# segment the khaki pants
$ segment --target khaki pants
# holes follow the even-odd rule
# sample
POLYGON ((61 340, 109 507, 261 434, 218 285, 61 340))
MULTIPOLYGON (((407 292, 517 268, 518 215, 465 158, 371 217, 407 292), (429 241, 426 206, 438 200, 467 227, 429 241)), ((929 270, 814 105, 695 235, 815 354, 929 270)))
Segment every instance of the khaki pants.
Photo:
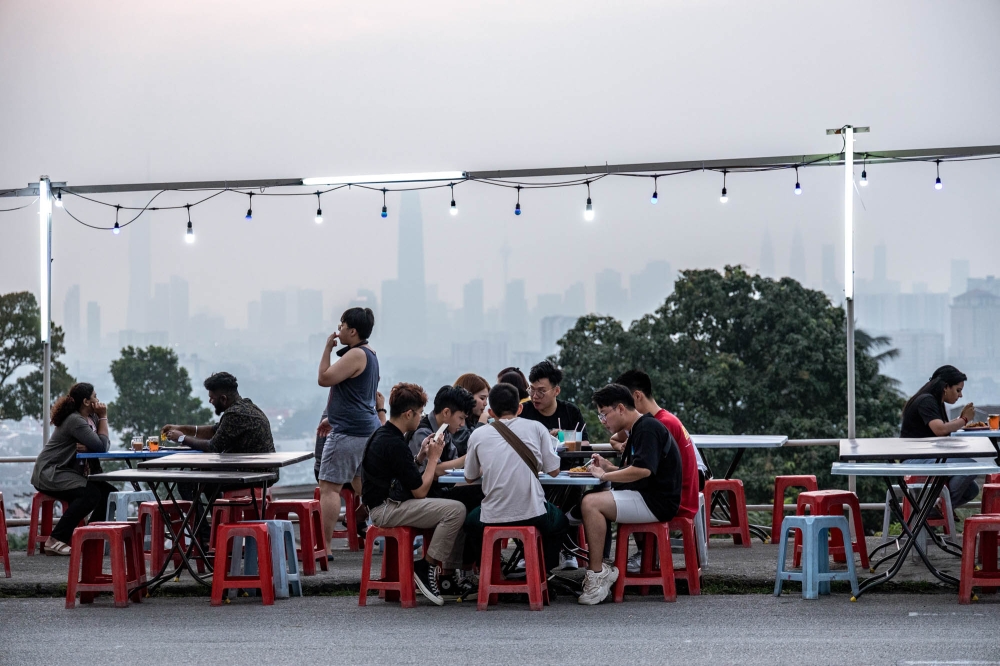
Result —
POLYGON ((426 498, 403 501, 388 500, 381 505, 370 510, 370 519, 375 526, 387 528, 404 526, 422 529, 434 528, 433 536, 427 552, 430 557, 441 562, 444 569, 462 569, 463 563, 464 536, 462 529, 466 516, 466 509, 462 503, 454 500, 426 498))

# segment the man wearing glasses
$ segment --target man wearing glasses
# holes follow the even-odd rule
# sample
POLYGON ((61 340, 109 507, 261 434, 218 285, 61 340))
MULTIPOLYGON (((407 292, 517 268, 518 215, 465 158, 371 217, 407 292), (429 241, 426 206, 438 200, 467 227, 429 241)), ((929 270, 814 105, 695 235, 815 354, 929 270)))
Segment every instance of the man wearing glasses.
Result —
POLYGON ((582 445, 589 445, 589 435, 581 411, 575 405, 558 399, 561 390, 559 385, 563 376, 562 371, 547 359, 532 367, 529 374, 530 387, 529 388, 530 402, 525 403, 521 414, 521 418, 537 421, 543 424, 553 437, 558 437, 558 429, 581 431, 582 445))
MULTIPOLYGON (((610 482, 612 490, 586 493, 581 501, 581 512, 590 553, 602 553, 608 534, 607 521, 626 523, 667 522, 675 516, 679 507, 682 487, 682 469, 679 448, 666 427, 652 416, 636 411, 632 393, 627 387, 611 383, 595 392, 593 398, 600 419, 610 432, 626 431, 628 435, 622 455, 622 467, 615 466, 598 454, 592 456, 591 475, 603 482, 610 482)), ((603 563, 601 558, 593 557, 590 561, 579 603, 587 605, 598 604, 606 598, 619 574, 617 568, 603 563)))

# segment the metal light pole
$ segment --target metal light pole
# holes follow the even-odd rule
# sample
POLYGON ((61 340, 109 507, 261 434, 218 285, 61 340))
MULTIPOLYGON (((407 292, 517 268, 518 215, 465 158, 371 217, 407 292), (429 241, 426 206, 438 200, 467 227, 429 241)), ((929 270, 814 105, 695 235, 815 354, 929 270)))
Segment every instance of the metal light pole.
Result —
POLYGON ((38 193, 39 197, 40 278, 40 297, 39 301, 40 311, 41 338, 43 345, 43 384, 42 409, 43 447, 49 440, 49 430, 51 359, 50 323, 51 319, 51 231, 52 211, 51 184, 49 178, 44 175, 40 177, 38 193))

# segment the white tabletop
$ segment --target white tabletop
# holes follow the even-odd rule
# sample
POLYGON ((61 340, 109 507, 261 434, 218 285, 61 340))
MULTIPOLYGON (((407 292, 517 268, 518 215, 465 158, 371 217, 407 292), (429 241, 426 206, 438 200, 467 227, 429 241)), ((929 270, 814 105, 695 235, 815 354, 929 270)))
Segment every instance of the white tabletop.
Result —
POLYGON ((891 463, 878 462, 870 463, 838 462, 833 463, 831 472, 835 475, 858 476, 940 476, 975 476, 1000 473, 1000 466, 990 461, 986 462, 970 458, 967 462, 929 463, 915 463, 911 462, 891 463))
POLYGON ((692 442, 698 448, 721 448, 725 449, 760 448, 780 448, 789 440, 786 436, 774 435, 691 435, 692 442))
MULTIPOLYGON (((546 474, 540 474, 539 478, 542 485, 585 486, 594 486, 602 483, 592 476, 571 476, 564 471, 557 477, 552 477, 546 474)), ((445 484, 455 484, 465 481, 464 474, 464 470, 453 470, 437 478, 438 482, 445 484)))
POLYGON ((977 437, 1000 438, 1000 430, 980 429, 976 430, 960 430, 951 434, 952 437, 977 437))

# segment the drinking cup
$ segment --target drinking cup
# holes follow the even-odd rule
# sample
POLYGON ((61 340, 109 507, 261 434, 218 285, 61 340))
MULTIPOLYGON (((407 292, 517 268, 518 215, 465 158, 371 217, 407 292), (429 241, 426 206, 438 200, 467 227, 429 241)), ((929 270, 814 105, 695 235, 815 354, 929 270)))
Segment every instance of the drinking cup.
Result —
POLYGON ((133 437, 131 443, 133 452, 137 452, 142 451, 143 445, 143 441, 142 437, 133 437))
POLYGON ((158 451, 159 445, 159 438, 156 436, 148 436, 146 442, 148 450, 152 452, 158 451))
POLYGON ((1000 430, 1000 414, 990 414, 988 418, 989 420, 989 425, 991 430, 1000 430))

